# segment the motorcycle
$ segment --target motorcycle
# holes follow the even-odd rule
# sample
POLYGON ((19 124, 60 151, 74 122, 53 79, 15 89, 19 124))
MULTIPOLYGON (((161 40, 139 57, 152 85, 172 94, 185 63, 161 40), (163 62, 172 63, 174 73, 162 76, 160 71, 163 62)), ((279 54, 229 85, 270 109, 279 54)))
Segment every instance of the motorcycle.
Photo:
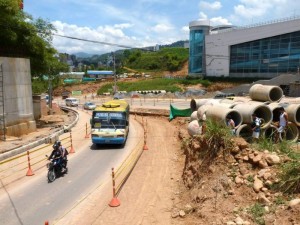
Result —
MULTIPOLYGON (((47 163, 48 173, 47 175, 48 179, 49 182, 53 182, 57 177, 63 176, 63 175, 68 173, 68 167, 64 168, 63 163, 65 163, 60 161, 63 159, 59 158, 56 158, 58 159, 50 159, 50 161, 51 162, 47 163)), ((48 158, 47 154, 46 157, 48 158)))

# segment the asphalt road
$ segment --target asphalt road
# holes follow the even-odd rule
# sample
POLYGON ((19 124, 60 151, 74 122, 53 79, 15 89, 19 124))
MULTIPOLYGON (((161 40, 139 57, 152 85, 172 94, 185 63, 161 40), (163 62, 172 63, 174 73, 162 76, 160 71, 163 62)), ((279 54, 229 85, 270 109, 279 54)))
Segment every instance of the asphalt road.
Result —
MULTIPOLYGON (((92 146, 91 139, 84 139, 84 130, 73 133, 73 143, 76 153, 69 156, 69 173, 49 184, 46 177, 48 169, 44 167, 37 171, 35 171, 35 175, 31 177, 25 177, 15 182, 11 185, 0 188, 0 225, 32 225, 45 224, 45 220, 52 224, 64 215, 64 213, 72 208, 81 199, 102 183, 108 182, 111 180, 110 176, 112 167, 117 167, 131 151, 142 137, 143 131, 141 125, 131 117, 130 131, 127 142, 124 148, 106 147, 98 149, 92 146)), ((80 120, 76 126, 81 127, 89 120, 90 115, 80 110, 80 120)))

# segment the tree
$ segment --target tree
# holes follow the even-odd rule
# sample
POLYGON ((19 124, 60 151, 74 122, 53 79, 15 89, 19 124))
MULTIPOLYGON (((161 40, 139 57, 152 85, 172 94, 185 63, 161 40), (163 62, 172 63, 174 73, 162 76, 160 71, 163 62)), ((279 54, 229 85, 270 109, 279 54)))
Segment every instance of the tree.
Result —
POLYGON ((20 0, 0 0, 0 10, 1 14, 0 21, 0 56, 26 57, 30 58, 32 76, 40 76, 43 74, 48 74, 50 72, 58 71, 58 69, 66 69, 66 66, 60 63, 56 57, 57 51, 51 46, 52 36, 52 32, 56 30, 51 23, 40 18, 35 20, 29 15, 20 10, 20 0))

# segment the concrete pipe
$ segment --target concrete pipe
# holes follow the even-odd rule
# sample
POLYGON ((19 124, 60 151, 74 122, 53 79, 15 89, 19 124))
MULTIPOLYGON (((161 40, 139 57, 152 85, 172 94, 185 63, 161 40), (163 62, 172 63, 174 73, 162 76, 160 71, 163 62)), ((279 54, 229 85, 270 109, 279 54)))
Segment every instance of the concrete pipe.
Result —
POLYGON ((242 123, 242 117, 240 113, 236 110, 224 107, 221 105, 214 105, 216 106, 211 106, 211 107, 207 109, 206 114, 207 118, 210 118, 216 120, 220 120, 224 122, 225 125, 226 123, 226 118, 229 114, 231 117, 235 123, 236 127, 240 126, 242 123))
POLYGON ((252 119, 252 114, 257 114, 255 115, 263 120, 263 123, 261 127, 263 129, 267 128, 271 123, 272 121, 272 112, 270 108, 266 105, 260 102, 255 102, 253 101, 246 104, 239 104, 235 105, 233 109, 237 110, 242 116, 243 123, 251 124, 253 122, 252 119))
POLYGON ((263 137, 271 140, 275 140, 276 137, 277 127, 273 125, 270 125, 270 126, 266 128, 261 130, 262 135, 263 137))
POLYGON ((288 120, 295 123, 298 126, 300 126, 300 105, 298 104, 289 104, 285 109, 286 113, 287 111, 288 116, 288 120))
POLYGON ((197 135, 202 133, 202 129, 199 125, 198 121, 196 120, 191 121, 188 125, 188 132, 190 136, 192 136, 197 135))
POLYGON ((190 121, 197 120, 198 120, 197 111, 195 111, 191 114, 190 119, 190 121))
POLYGON ((241 127, 240 125, 236 131, 236 135, 237 137, 241 137, 245 139, 245 140, 249 142, 249 140, 250 142, 252 138, 252 134, 253 132, 251 126, 248 124, 242 124, 241 127))
POLYGON ((250 98, 253 100, 260 101, 269 101, 273 102, 278 101, 282 98, 283 94, 283 93, 282 89, 278 86, 263 85, 259 84, 256 84, 252 86, 249 91, 250 98))
POLYGON ((270 108, 272 112, 273 117, 272 120, 273 123, 277 123, 279 122, 280 112, 281 105, 278 103, 271 103, 267 105, 270 107, 270 108))
POLYGON ((299 133, 299 132, 298 128, 296 124, 292 122, 289 122, 287 126, 286 130, 280 137, 279 136, 280 140, 285 140, 289 141, 296 142, 298 141, 299 133))
POLYGON ((198 108, 197 112, 197 116, 199 120, 203 119, 203 116, 210 107, 212 107, 212 105, 202 105, 202 106, 198 108))
POLYGON ((203 105, 214 105, 219 103, 221 99, 192 99, 190 103, 190 107, 192 111, 194 111, 199 110, 197 109, 203 105))

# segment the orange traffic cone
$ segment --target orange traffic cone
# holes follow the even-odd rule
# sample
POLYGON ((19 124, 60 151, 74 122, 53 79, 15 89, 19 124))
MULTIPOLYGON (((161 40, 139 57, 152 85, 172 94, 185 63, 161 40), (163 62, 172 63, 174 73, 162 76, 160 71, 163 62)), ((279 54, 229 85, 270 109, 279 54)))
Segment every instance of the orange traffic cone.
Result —
POLYGON ((28 161, 28 172, 27 170, 26 176, 33 176, 34 174, 32 171, 30 161, 29 151, 27 151, 28 161))
POLYGON ((70 139, 71 143, 70 152, 68 153, 75 153, 75 151, 73 147, 72 140, 72 134, 70 131, 70 139))

